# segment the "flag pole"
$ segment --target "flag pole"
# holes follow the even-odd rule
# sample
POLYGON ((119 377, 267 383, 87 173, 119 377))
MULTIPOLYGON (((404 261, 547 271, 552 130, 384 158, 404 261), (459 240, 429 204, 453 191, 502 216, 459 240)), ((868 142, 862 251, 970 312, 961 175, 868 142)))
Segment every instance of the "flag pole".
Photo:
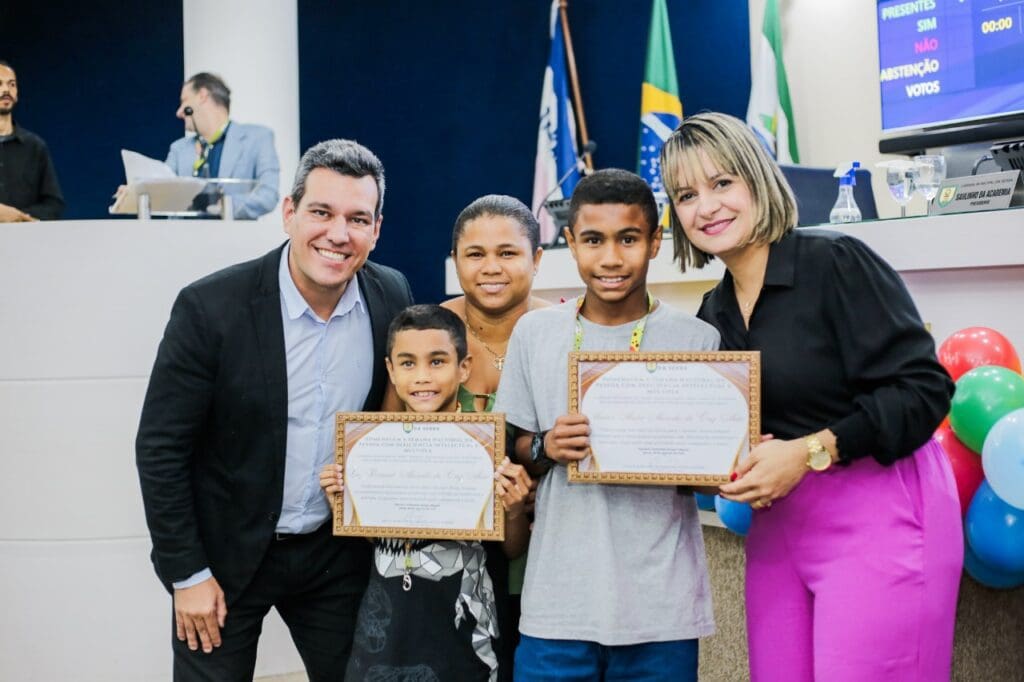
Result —
MULTIPOLYGON (((585 148, 589 140, 585 120, 583 104, 581 97, 573 47, 569 27, 567 12, 568 0, 559 0, 559 6, 561 23, 566 50, 566 58, 576 106, 576 112, 581 142, 585 148)), ((584 160, 588 169, 593 171, 593 163, 591 153, 585 151, 584 160)))

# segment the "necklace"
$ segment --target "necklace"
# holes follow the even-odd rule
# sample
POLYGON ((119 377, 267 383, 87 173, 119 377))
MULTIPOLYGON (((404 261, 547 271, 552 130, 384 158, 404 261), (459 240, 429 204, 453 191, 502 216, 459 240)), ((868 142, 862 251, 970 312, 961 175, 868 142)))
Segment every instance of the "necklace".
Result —
MULTIPOLYGON (((631 337, 629 350, 632 352, 638 352, 644 335, 648 317, 653 310, 655 305, 655 300, 648 291, 646 295, 648 306, 647 313, 636 323, 631 332, 631 337)), ((576 327, 574 343, 574 351, 581 351, 583 340, 583 329, 580 317, 580 312, 584 304, 585 296, 580 296, 577 301, 576 308, 576 327)))
MULTIPOLYGON (((492 357, 492 364, 500 373, 503 369, 506 353, 500 354, 493 350, 480 336, 469 321, 469 307, 466 305, 465 312, 464 323, 470 333, 485 349, 492 357)), ((528 303, 526 312, 532 311, 532 303, 528 303)))
POLYGON ((505 354, 499 354, 487 345, 468 321, 468 314, 465 323, 467 328, 475 339, 493 356, 493 365, 500 373, 503 369, 505 358, 505 354))
POLYGON ((753 297, 746 301, 741 298, 740 292, 738 287, 734 287, 736 299, 742 315, 745 319, 749 319, 752 313, 752 311, 760 297, 761 290, 757 291, 753 297))
POLYGON ((734 295, 744 321, 748 323, 764 289, 767 267, 768 250, 761 249, 754 252, 752 256, 746 260, 746 264, 741 269, 745 274, 743 280, 749 286, 741 286, 741 281, 730 272, 730 277, 734 295), (748 293, 754 294, 747 299, 748 293))

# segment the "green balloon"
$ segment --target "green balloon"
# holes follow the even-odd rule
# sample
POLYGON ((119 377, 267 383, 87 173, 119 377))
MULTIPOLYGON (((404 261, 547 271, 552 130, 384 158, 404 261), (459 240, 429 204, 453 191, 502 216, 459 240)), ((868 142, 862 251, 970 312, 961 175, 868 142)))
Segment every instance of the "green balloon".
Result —
POLYGON ((1024 407, 1024 376, 1004 367, 994 366, 981 366, 973 369, 962 375, 956 383, 956 391, 952 399, 950 415, 950 426, 959 440, 976 453, 981 453, 986 436, 994 424, 1002 417, 1012 411, 1024 407))

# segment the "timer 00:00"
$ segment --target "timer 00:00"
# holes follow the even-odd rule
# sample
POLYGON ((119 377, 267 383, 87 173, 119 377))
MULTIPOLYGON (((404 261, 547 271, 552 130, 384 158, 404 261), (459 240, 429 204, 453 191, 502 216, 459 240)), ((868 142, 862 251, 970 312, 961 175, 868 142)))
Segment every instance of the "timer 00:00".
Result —
POLYGON ((1010 29, 1013 25, 1013 20, 1012 16, 1007 16, 999 19, 982 22, 981 26, 981 30, 983 34, 993 33, 1010 29))

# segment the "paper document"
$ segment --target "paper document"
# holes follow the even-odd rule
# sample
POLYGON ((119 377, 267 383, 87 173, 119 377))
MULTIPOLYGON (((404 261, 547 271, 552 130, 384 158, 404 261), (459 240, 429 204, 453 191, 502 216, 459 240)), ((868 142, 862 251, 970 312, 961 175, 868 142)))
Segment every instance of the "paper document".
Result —
POLYGON ((188 210, 195 196, 201 192, 207 183, 207 179, 176 176, 172 169, 164 163, 135 152, 123 149, 121 152, 124 165, 126 182, 125 190, 117 195, 114 204, 108 208, 110 214, 138 214, 138 195, 148 194, 150 198, 150 209, 154 212, 180 212, 188 210))
POLYGON ((125 171, 126 185, 142 180, 173 178, 177 177, 173 170, 165 163, 133 151, 122 149, 121 153, 125 171))

